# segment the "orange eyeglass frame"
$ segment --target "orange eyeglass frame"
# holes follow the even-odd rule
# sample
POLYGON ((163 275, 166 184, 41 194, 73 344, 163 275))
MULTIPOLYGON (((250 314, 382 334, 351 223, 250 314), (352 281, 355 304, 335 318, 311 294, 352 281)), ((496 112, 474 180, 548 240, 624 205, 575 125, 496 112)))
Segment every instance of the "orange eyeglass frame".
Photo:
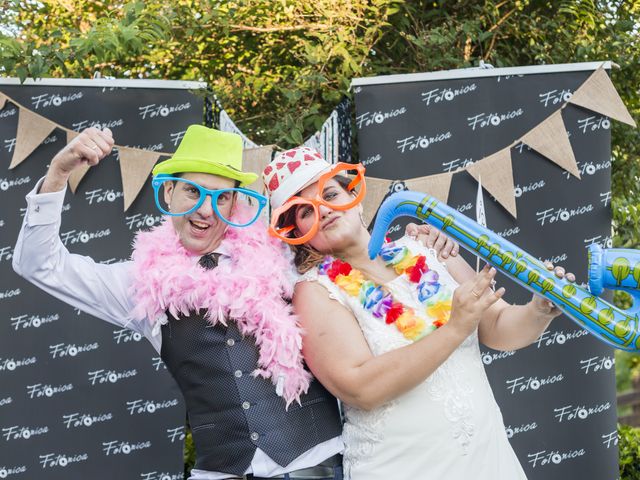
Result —
POLYGON ((318 231, 320 218, 318 206, 322 205, 333 210, 345 211, 352 208, 362 201, 366 194, 365 167, 361 164, 351 164, 339 162, 328 172, 319 177, 318 182, 318 192, 315 198, 309 199, 296 196, 292 197, 281 206, 273 210, 269 230, 270 234, 291 245, 299 245, 304 243, 311 239, 318 231), (356 170, 357 174, 346 188, 349 192, 353 191, 359 184, 361 187, 353 201, 343 205, 335 205, 328 202, 322 198, 322 194, 325 182, 334 177, 339 173, 348 170, 356 170), (315 219, 313 226, 306 234, 300 237, 288 237, 287 235, 296 228, 291 225, 280 228, 276 226, 282 214, 296 205, 311 205, 314 211, 315 219))

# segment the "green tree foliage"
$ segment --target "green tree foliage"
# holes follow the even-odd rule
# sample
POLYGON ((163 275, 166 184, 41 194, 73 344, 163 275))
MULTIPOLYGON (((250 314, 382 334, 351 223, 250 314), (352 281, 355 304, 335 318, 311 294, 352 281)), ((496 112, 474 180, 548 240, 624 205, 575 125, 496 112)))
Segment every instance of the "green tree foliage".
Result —
MULTIPOLYGON (((96 0, 0 0, 0 72, 20 77, 71 77, 90 78, 95 72, 119 78, 147 78, 201 80, 208 82, 241 129, 258 142, 275 143, 283 147, 300 144, 307 135, 314 133, 342 96, 349 94, 349 83, 355 77, 470 67, 482 60, 499 67, 507 66, 604 60, 609 58, 622 68, 612 72, 614 83, 635 119, 640 119, 640 0, 284 0, 196 0, 111 2, 96 0)), ((613 121, 613 197, 614 243, 616 247, 640 248, 640 146, 638 131, 613 121)))
MULTIPOLYGON (((633 116, 640 121, 640 0, 209 0, 139 1, 63 0, 0 0, 0 73, 21 77, 92 77, 95 72, 119 78, 145 78, 203 80, 209 84, 242 130, 256 141, 286 147, 300 144, 307 135, 314 133, 342 97, 349 94, 349 83, 355 77, 440 70, 475 66, 482 60, 497 67, 605 60, 612 60, 621 66, 612 72, 614 83, 633 116)), ((613 121, 613 169, 612 202, 615 247, 640 248, 640 144, 638 131, 613 121)), ((629 368, 619 369, 619 385, 627 385, 631 368, 640 374, 639 358, 619 351, 616 362, 629 368)), ((628 305, 629 297, 616 294, 617 304, 628 305)))
MULTIPOLYGON (((623 66, 615 76, 615 82, 634 114, 638 112, 638 22, 640 1, 510 1, 332 0, 154 1, 112 2, 81 0, 5 0, 6 8, 0 10, 0 25, 8 27, 0 39, 0 68, 21 78, 46 76, 91 77, 95 71, 117 77, 207 80, 238 123, 258 141, 286 146, 300 143, 304 136, 313 133, 348 89, 352 77, 469 67, 483 60, 497 66, 506 66, 611 59, 623 66)), ((634 131, 617 128, 618 157, 630 167, 638 152, 622 147, 633 143, 634 131)), ((625 191, 639 185, 636 171, 619 182, 625 191)), ((627 221, 636 211, 622 194, 616 197, 630 210, 616 220, 627 221)))
POLYGON ((9 1, 9 8, 0 11, 0 25, 17 25, 16 33, 6 35, 0 41, 0 63, 8 73, 21 77, 58 76, 91 77, 96 70, 107 76, 141 78, 203 80, 209 83, 227 109, 257 141, 286 145, 300 144, 305 133, 314 132, 346 91, 352 78, 367 73, 364 66, 372 48, 391 27, 388 21, 401 4, 395 0, 365 1, 361 0, 201 1, 180 0, 171 2, 153 1, 127 3, 80 0, 41 2, 9 1))
POLYGON ((620 476, 621 480, 640 480, 640 428, 635 428, 623 425, 619 425, 618 429, 619 439, 620 476))

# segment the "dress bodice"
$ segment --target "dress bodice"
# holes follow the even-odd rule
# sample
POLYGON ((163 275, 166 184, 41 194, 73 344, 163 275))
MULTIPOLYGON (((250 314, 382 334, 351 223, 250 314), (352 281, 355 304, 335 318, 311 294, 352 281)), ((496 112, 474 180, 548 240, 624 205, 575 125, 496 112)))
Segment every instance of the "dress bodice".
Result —
MULTIPOLYGON (((344 457, 346 477, 354 480, 395 479, 469 479, 471 472, 476 480, 514 480, 526 478, 507 440, 500 411, 496 403, 482 364, 476 330, 423 382, 410 391, 384 405, 369 411, 345 405, 345 421, 343 436, 346 448, 344 457), (492 456, 497 460, 491 463, 492 456)), ((327 289, 331 298, 335 299, 353 313, 373 354, 378 356, 413 343, 394 327, 364 308, 358 296, 351 295, 314 269, 303 276, 302 280, 317 281, 327 289)), ((419 299, 416 287, 404 274, 383 285, 396 300, 414 309, 417 314, 426 316, 424 305, 419 299)), ((407 237, 396 243, 408 247, 412 253, 425 255, 428 268, 437 271, 441 285, 454 291, 458 284, 432 252, 407 237)))

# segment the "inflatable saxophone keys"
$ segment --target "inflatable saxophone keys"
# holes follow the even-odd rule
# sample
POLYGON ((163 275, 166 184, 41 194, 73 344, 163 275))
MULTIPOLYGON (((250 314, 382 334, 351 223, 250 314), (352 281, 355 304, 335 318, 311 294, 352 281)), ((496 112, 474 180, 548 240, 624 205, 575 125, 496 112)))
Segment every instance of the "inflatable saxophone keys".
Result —
POLYGON ((592 244, 589 248, 589 290, 595 295, 599 295, 605 289, 614 289, 626 291, 634 298, 634 310, 640 310, 640 251, 628 249, 602 249, 598 244, 592 244))
POLYGON ((369 255, 373 259, 379 251, 391 222, 399 216, 411 216, 419 219, 446 233, 469 251, 482 258, 526 288, 547 298, 559 307, 566 315, 600 339, 616 348, 634 352, 640 351, 640 332, 638 313, 640 306, 637 289, 640 281, 640 251, 604 251, 597 246, 592 246, 590 252, 590 272, 597 272, 599 276, 592 274, 590 291, 558 277, 547 269, 542 262, 508 241, 434 198, 418 192, 405 191, 394 194, 387 198, 379 209, 369 245, 369 255), (603 288, 622 288, 630 292, 636 301, 631 309, 622 310, 597 297, 603 288))

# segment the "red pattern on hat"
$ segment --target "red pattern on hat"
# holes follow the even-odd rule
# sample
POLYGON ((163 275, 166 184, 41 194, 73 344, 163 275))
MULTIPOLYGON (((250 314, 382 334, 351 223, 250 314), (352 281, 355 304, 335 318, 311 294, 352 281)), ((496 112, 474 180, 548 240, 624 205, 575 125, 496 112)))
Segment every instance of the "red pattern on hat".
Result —
POLYGON ((307 167, 314 163, 319 159, 323 160, 322 154, 308 147, 299 147, 277 154, 272 162, 263 170, 263 181, 268 191, 272 193, 286 183, 290 175, 302 168, 307 167))
POLYGON ((275 173, 269 182, 268 187, 270 191, 273 191, 277 189, 279 185, 279 181, 277 175, 275 173))
POLYGON ((289 168, 290 173, 292 173, 303 163, 300 161, 295 161, 294 162, 290 162, 287 164, 288 170, 289 168))

